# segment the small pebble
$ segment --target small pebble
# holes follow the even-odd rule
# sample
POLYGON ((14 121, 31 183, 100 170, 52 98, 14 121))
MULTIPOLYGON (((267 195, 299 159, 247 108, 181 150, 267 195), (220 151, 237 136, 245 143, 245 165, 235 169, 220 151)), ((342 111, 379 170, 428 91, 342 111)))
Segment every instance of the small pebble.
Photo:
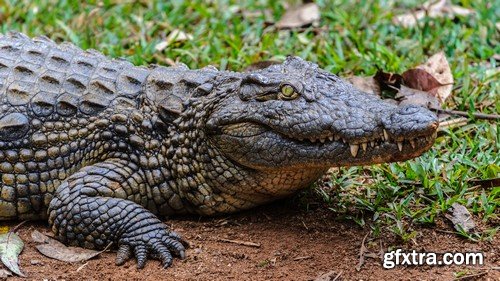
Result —
POLYGON ((40 260, 32 259, 34 260, 30 260, 31 265, 43 265, 43 264, 40 260))

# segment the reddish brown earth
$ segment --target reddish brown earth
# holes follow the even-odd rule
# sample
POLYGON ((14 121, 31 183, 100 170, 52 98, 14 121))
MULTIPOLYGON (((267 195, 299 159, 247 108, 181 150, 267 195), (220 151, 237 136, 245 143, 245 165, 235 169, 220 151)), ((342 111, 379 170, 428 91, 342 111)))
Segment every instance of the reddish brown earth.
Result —
MULTIPOLYGON (((499 235, 491 242, 483 242, 475 243, 458 237, 451 233, 451 226, 443 222, 431 228, 420 229, 417 238, 412 242, 403 245, 388 234, 382 234, 388 238, 367 239, 365 245, 374 253, 380 251, 380 244, 385 251, 389 246, 402 247, 418 251, 449 252, 460 252, 479 251, 484 253, 486 264, 482 266, 439 266, 397 267, 391 270, 384 269, 381 264, 381 260, 374 255, 366 258, 366 262, 358 272, 356 268, 359 261, 359 253, 363 238, 369 230, 368 226, 363 229, 350 222, 340 221, 335 213, 322 208, 307 211, 301 210, 293 203, 281 202, 270 206, 266 206, 236 215, 213 218, 186 217, 170 219, 167 223, 189 240, 191 247, 187 252, 188 257, 184 260, 176 259, 172 267, 166 270, 161 269, 159 261, 149 261, 144 270, 137 270, 135 261, 130 261, 120 268, 114 265, 115 253, 104 253, 86 263, 69 264, 44 257, 35 248, 35 243, 31 241, 30 234, 34 228, 42 232, 49 232, 47 225, 42 223, 29 223, 22 226, 18 232, 25 243, 25 248, 20 257, 20 265, 28 280, 32 279, 65 280, 314 280, 323 274, 330 273, 323 280, 412 280, 453 280, 457 272, 465 271, 477 276, 460 280, 500 280, 500 254, 499 235), (220 241, 222 239, 236 240, 257 243, 261 247, 254 247, 220 241)), ((13 227, 17 222, 13 222, 8 225, 13 227)))

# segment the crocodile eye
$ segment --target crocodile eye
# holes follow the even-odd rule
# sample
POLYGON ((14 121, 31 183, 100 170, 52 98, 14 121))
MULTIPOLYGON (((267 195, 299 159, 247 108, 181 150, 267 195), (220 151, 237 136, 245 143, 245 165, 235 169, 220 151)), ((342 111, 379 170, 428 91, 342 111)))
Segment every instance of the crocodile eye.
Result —
POLYGON ((280 90, 281 90, 278 96, 279 99, 286 100, 291 100, 296 99, 299 95, 296 91, 294 87, 288 84, 283 84, 285 85, 282 85, 280 90))

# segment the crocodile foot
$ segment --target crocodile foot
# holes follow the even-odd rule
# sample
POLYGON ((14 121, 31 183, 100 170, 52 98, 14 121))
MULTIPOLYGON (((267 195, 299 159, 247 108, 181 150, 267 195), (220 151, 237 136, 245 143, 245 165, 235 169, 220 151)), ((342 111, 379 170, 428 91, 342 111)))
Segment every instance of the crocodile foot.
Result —
POLYGON ((116 262, 117 265, 122 265, 133 256, 134 256, 137 261, 137 267, 140 269, 144 267, 148 257, 154 258, 160 260, 165 268, 169 267, 172 263, 173 260, 172 253, 184 260, 185 256, 185 247, 181 238, 176 232, 170 231, 164 226, 159 228, 148 226, 141 227, 123 235, 119 242, 119 248, 117 253, 116 262))

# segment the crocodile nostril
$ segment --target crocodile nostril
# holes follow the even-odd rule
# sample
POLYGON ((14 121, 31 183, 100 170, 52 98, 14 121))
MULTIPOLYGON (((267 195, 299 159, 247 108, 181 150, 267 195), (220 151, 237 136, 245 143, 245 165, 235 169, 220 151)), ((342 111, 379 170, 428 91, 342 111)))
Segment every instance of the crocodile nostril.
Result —
POLYGON ((398 113, 402 115, 407 115, 414 114, 423 109, 421 106, 409 105, 408 106, 402 107, 399 111, 398 113))

